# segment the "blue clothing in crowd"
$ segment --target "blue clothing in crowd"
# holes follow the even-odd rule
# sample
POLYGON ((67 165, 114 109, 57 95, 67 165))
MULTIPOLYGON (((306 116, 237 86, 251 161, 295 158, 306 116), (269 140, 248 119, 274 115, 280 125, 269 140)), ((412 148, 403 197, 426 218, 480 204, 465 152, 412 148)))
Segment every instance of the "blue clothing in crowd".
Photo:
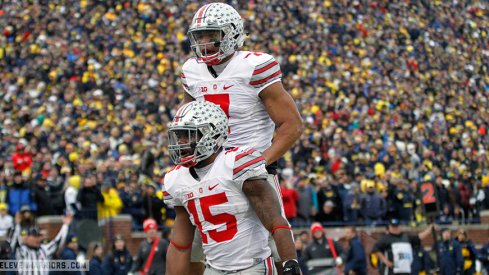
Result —
POLYGON ((454 240, 439 242, 436 244, 436 248, 438 251, 439 258, 440 274, 449 275, 453 275, 460 274, 463 269, 463 265, 464 261, 462 256, 460 244, 454 240))
POLYGON ((360 240, 358 237, 354 237, 349 243, 349 249, 347 253, 344 274, 349 274, 350 271, 354 271, 356 275, 367 275, 367 262, 365 252, 360 240))

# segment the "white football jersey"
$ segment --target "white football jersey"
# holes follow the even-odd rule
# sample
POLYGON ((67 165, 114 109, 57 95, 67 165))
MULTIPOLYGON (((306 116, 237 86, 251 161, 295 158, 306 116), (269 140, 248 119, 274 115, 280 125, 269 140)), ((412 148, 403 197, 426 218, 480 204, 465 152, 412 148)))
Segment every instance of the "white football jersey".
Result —
POLYGON ((189 214, 192 224, 198 228, 201 234, 203 247, 207 263, 214 268, 227 271, 245 269, 250 267, 264 260, 272 254, 268 244, 269 231, 265 229, 242 190, 243 181, 252 177, 266 175, 265 160, 257 150, 246 148, 234 148, 220 153, 205 176, 199 182, 191 174, 189 168, 178 166, 164 176, 164 200, 167 205, 183 206, 189 214))
POLYGON ((225 68, 216 78, 209 71, 206 64, 197 62, 195 58, 187 60, 183 66, 180 75, 184 90, 197 101, 206 100, 219 105, 229 118, 229 135, 226 147, 237 147, 248 146, 262 152, 270 146, 275 126, 269 116, 259 95, 261 91, 270 85, 281 80, 281 72, 279 63, 269 54, 245 51, 237 51, 225 68))

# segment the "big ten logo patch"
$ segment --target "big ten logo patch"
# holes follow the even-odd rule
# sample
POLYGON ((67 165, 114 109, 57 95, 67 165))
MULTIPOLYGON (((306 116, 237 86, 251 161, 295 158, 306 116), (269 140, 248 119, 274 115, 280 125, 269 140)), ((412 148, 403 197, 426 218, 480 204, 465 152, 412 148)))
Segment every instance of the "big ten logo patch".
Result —
POLYGON ((205 86, 201 86, 200 88, 200 92, 206 93, 207 91, 208 93, 208 88, 205 86))
POLYGON ((193 192, 191 192, 184 195, 184 196, 186 200, 188 200, 194 198, 194 196, 193 192))

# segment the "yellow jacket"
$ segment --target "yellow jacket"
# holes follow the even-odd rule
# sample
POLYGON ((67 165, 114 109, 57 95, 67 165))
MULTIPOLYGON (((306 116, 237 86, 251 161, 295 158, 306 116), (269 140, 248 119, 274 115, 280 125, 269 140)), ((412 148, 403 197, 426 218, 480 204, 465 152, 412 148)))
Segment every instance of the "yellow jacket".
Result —
POLYGON ((101 219, 117 216, 120 212, 123 206, 123 204, 116 189, 112 188, 111 188, 106 192, 102 192, 102 194, 104 198, 104 202, 98 204, 98 218, 101 219))

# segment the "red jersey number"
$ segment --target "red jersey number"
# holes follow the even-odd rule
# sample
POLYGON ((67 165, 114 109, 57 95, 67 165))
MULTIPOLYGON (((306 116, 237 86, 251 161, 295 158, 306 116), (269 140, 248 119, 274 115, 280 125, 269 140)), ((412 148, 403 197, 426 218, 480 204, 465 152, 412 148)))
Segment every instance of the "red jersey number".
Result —
POLYGON ((225 224, 227 229, 220 231, 215 230, 217 229, 209 230, 208 235, 203 232, 202 223, 199 217, 196 206, 195 201, 197 200, 190 200, 188 203, 188 208, 196 223, 201 234, 203 243, 206 244, 208 243, 208 236, 213 240, 219 243, 233 239, 237 232, 237 222, 236 217, 228 213, 224 213, 213 215, 210 210, 210 207, 226 203, 229 200, 224 192, 222 193, 215 194, 205 197, 199 199, 201 211, 204 219, 202 220, 215 225, 225 224))
MULTIPOLYGON (((222 110, 223 110, 229 120, 229 114, 230 98, 229 94, 205 94, 204 97, 205 100, 213 103, 219 105, 222 110)), ((229 126, 228 128, 228 135, 231 131, 229 126)))

